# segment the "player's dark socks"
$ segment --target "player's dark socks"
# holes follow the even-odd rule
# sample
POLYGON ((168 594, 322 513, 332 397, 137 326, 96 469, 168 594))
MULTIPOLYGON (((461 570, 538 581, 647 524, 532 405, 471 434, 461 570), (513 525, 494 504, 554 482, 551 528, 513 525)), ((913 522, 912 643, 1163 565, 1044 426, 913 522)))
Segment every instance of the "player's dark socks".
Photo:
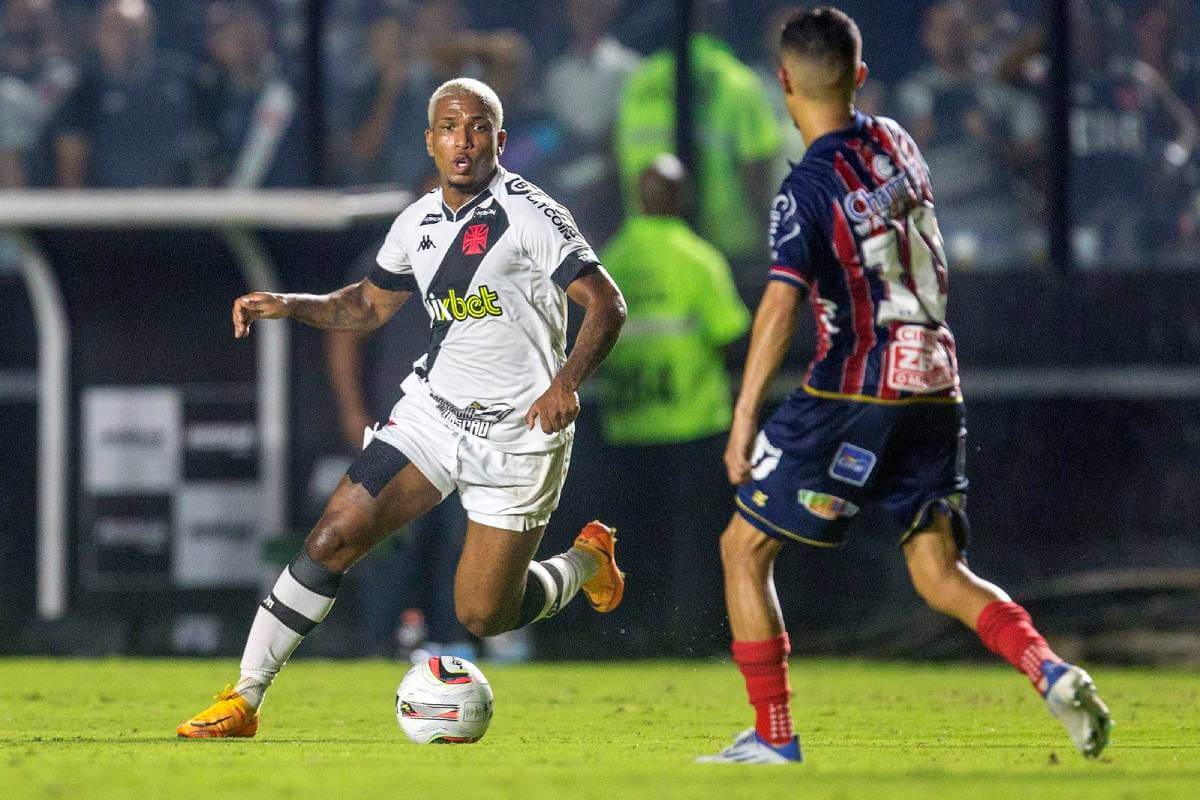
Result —
POLYGON ((995 601, 984 608, 976 622, 976 632, 985 646, 1002 657, 1017 669, 1026 675, 1037 690, 1044 695, 1047 688, 1043 667, 1047 664, 1061 663, 1062 659, 1054 653, 1034 626, 1028 612, 1019 604, 1009 601, 995 601))
POLYGON ((791 693, 788 677, 787 655, 791 652, 788 636, 785 631, 779 636, 768 640, 751 642, 734 641, 731 648, 733 659, 744 676, 749 700, 756 710, 756 730, 761 738, 776 747, 791 743, 794 733, 789 703, 791 693))

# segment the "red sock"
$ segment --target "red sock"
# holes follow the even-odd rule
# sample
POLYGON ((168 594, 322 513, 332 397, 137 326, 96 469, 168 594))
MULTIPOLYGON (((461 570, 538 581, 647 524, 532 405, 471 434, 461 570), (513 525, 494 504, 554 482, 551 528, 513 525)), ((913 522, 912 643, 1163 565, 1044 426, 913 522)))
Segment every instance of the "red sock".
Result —
POLYGON ((763 739, 775 746, 786 745, 792 740, 794 734, 789 704, 790 690, 787 659, 790 650, 789 635, 785 632, 774 639, 754 642, 734 641, 731 648, 733 657, 744 677, 750 702, 756 709, 756 730, 763 739))
POLYGON ((1044 661, 1059 662, 1063 661, 1051 649, 1032 623, 1030 616, 1024 608, 1013 602, 995 601, 984 608, 976 623, 976 632, 985 646, 1005 659, 1017 669, 1025 674, 1038 691, 1044 693, 1046 689, 1042 668, 1044 661))

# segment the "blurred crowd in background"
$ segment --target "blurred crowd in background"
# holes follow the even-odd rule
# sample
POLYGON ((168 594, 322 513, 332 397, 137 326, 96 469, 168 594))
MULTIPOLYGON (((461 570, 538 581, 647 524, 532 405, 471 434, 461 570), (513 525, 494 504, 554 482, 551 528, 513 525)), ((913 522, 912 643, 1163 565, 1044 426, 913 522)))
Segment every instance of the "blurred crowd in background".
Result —
MULTIPOLYGON (((584 403, 603 407, 580 416, 572 472, 550 536, 568 536, 597 514, 621 525, 628 562, 671 580, 632 584, 621 609, 600 619, 569 606, 562 639, 472 641, 454 618, 451 576, 464 524, 453 500, 357 566, 332 621, 305 648, 322 654, 412 654, 425 648, 516 661, 544 651, 577 655, 582 642, 607 655, 723 653, 726 642, 715 539, 731 505, 720 456, 728 423, 731 369, 767 268, 766 228, 770 197, 806 146, 789 120, 775 73, 775 41, 784 19, 800 6, 775 0, 693 0, 690 40, 691 175, 663 155, 675 148, 677 0, 0 0, 0 188, 431 188, 437 179, 423 142, 429 95, 445 79, 466 74, 489 82, 503 99, 508 140, 501 161, 566 205, 625 291, 631 319, 584 403), (652 164, 660 171, 657 191, 644 178, 652 164)), ((1136 364, 1192 367, 1200 346, 1192 305, 1194 274, 1161 272, 1200 268, 1200 0, 918 0, 895 3, 841 0, 862 29, 870 77, 857 98, 862 111, 895 117, 912 132, 931 168, 938 215, 955 273, 977 273, 958 283, 951 311, 970 319, 958 339, 965 363, 987 367, 1136 364), (1158 270, 1115 279, 1106 270, 1158 270)), ((982 530, 1003 531, 1005 546, 973 551, 973 562, 1019 583, 1068 569, 1194 563, 1197 551, 1176 535, 1198 515, 1191 485, 1200 426, 1189 394, 1103 405, 1073 385, 1057 405, 971 393, 975 470, 1000 477, 973 487, 982 530)), ((211 237, 126 231, 41 235, 73 311, 79 386, 246 379, 249 358, 227 350, 227 298, 244 287, 211 237), (178 279, 205 297, 185 315, 164 315, 154 302, 106 315, 91 296, 116 284, 147 298, 183 293, 178 279), (159 361, 128 358, 119 343, 152 328, 161 339, 159 361)), ((423 306, 409 303, 371 338, 293 329, 291 531, 268 531, 262 560, 290 557, 361 443, 363 428, 388 415, 400 379, 428 343, 423 306)), ((848 648, 850 640, 821 638, 882 591, 861 581, 894 554, 892 543, 862 539, 848 557, 815 570, 797 554, 783 600, 806 611, 808 647, 848 648)), ((5 412, 27 465, 7 472, 0 511, 30 512, 7 527, 30 534, 0 539, 0 586, 0 634, 9 608, 33 608, 33 560, 34 408, 23 394, 5 412)), ((372 265, 382 228, 363 224, 335 245, 300 231, 263 232, 287 289, 323 291, 360 278, 372 265)), ((0 232, 0 303, 32 332, 15 239, 0 232)), ((177 651, 207 652, 240 646, 243 632, 188 634, 196 604, 178 598, 177 651)), ((863 640, 878 644, 911 625, 903 569, 892 573, 896 619, 863 640)), ((115 635, 125 649, 162 653, 155 603, 155 619, 115 635)), ((192 535, 155 495, 133 523, 192 535)), ((0 370, 37 361, 33 335, 6 338, 0 370)), ((177 588, 168 550, 158 543, 149 579, 177 588)), ((92 516, 80 515, 79 552, 99 552, 92 516)), ((248 527, 235 519, 222 536, 239 543, 248 527)))
MULTIPOLYGON (((435 179, 422 142, 428 95, 444 79, 466 73, 491 83, 505 102, 509 142, 502 161, 569 206, 596 246, 604 244, 635 204, 635 175, 674 140, 674 3, 669 0, 521 0, 500 4, 461 0, 329 0, 314 7, 304 0, 5 0, 0 25, 0 185, 7 187, 257 187, 397 185, 420 192, 435 179)), ((1046 264, 1048 211, 1065 200, 1048 191, 1051 134, 1047 3, 1028 0, 959 0, 879 4, 853 0, 837 3, 862 26, 871 76, 859 102, 865 111, 894 116, 912 131, 931 166, 941 221, 956 268, 1027 268, 1046 264)), ((1077 266, 1085 269, 1200 266, 1200 165, 1195 157, 1200 109, 1200 11, 1195 0, 1072 0, 1070 239, 1077 266)), ((741 284, 762 272, 765 203, 804 144, 787 121, 773 66, 774 33, 795 4, 697 2, 693 42, 697 159, 692 213, 702 235, 735 261, 741 284)))

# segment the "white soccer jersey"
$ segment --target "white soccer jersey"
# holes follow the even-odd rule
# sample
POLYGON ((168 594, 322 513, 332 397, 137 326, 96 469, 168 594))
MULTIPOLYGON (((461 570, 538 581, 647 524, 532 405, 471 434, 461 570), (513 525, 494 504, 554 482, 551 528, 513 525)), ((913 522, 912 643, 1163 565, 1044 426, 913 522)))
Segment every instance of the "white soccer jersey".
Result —
POLYGON ((564 433, 545 435, 538 424, 528 431, 523 416, 548 387, 566 359, 567 285, 582 273, 599 263, 592 249, 581 236, 569 212, 529 182, 501 167, 483 191, 454 213, 443 203, 441 188, 424 195, 401 213, 390 229, 369 279, 382 288, 419 292, 431 317, 429 348, 400 387, 406 393, 428 393, 446 423, 483 439, 506 452, 536 452, 551 449, 564 438, 564 433))

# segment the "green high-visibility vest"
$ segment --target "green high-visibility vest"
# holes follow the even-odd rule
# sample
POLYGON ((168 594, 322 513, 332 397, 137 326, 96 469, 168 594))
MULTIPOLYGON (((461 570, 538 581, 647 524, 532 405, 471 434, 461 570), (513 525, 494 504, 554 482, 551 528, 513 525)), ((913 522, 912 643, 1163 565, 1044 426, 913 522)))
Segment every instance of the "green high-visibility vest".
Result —
POLYGON ((698 236, 685 222, 675 217, 641 216, 630 218, 602 252, 601 260, 625 295, 629 314, 618 343, 602 365, 603 392, 602 423, 606 440, 619 444, 649 444, 688 441, 726 431, 731 421, 730 387, 720 349, 743 335, 749 326, 749 313, 736 292, 730 267, 722 254, 698 236))
MULTIPOLYGON (((725 45, 706 34, 695 34, 691 40, 691 66, 695 91, 693 98, 696 163, 694 169, 698 231, 729 257, 765 256, 766 198, 748 197, 738 170, 743 163, 770 160, 780 147, 781 138, 768 93, 756 73, 737 59, 725 45)), ((660 155, 675 151, 675 59, 672 50, 662 50, 649 57, 627 81, 623 89, 615 131, 616 152, 628 214, 640 212, 637 198, 639 174, 660 155)))

